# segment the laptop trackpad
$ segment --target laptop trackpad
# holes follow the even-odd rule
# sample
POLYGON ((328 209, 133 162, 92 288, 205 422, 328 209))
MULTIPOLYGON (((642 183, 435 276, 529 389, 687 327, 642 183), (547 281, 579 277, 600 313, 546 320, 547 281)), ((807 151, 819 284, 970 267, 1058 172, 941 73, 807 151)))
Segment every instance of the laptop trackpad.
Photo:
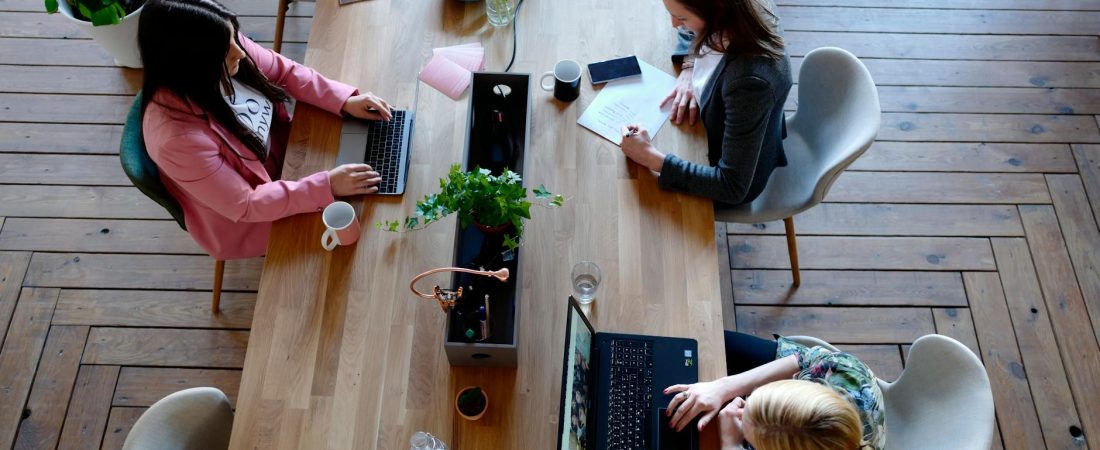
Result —
POLYGON ((698 445, 696 442, 698 438, 697 424, 697 420, 692 420, 690 424, 684 428, 682 432, 677 432, 673 429, 669 427, 670 423, 669 419, 665 414, 667 408, 659 408, 657 412, 658 416, 656 420, 660 423, 659 430, 659 444, 658 449, 663 450, 678 450, 697 449, 698 445))

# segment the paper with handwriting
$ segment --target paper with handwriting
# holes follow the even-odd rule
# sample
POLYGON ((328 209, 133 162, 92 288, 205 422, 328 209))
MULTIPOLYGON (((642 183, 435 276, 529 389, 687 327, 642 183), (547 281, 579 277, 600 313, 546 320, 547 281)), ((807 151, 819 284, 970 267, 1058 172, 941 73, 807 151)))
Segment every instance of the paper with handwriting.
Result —
POLYGON ((642 72, 641 76, 608 82, 576 122, 617 145, 622 141, 622 126, 633 123, 640 123, 648 129, 651 137, 655 137, 663 124, 668 121, 671 111, 671 106, 661 107, 661 103, 675 87, 676 78, 639 59, 642 72))

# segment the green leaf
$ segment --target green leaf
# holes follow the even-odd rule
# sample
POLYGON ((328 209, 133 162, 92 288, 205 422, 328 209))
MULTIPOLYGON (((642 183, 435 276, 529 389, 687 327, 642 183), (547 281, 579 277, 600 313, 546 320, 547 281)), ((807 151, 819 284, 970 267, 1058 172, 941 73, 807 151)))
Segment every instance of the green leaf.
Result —
POLYGON ((407 216, 405 223, 405 227, 407 230, 411 230, 415 229, 419 222, 418 218, 414 216, 409 216, 408 218, 407 216))
POLYGON ((506 234, 504 237, 504 241, 503 244, 507 250, 513 251, 517 249, 519 245, 517 239, 510 234, 506 234))
POLYGON ((554 195, 553 198, 550 203, 553 207, 561 207, 564 203, 565 200, 563 196, 559 194, 560 195, 554 195))
POLYGON ((115 24, 119 23, 119 18, 114 8, 106 7, 96 11, 92 14, 91 21, 94 26, 99 26, 115 24))
POLYGON ((59 6, 58 0, 45 0, 44 4, 47 12, 51 14, 58 12, 59 6))
POLYGON ((549 198, 552 194, 547 190, 546 190, 545 186, 540 184, 538 188, 534 189, 533 192, 536 197, 540 199, 545 199, 549 198))

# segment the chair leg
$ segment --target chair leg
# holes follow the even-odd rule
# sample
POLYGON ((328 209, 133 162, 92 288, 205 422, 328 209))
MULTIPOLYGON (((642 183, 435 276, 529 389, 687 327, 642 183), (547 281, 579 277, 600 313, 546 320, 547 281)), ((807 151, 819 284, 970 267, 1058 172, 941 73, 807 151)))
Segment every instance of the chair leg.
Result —
POLYGON ((282 40, 283 36, 283 31, 287 12, 289 8, 289 4, 290 0, 279 0, 279 3, 277 11, 277 16, 275 26, 275 33, 273 46, 274 52, 281 53, 282 40))
POLYGON ((216 315, 220 313, 220 300, 225 262, 224 260, 217 260, 215 264, 214 279, 212 298, 212 313, 216 315))
POLYGON ((792 287, 796 287, 800 286, 800 273, 798 259, 795 228, 794 228, 793 217, 784 218, 784 223, 785 227, 790 260, 793 280, 792 287))

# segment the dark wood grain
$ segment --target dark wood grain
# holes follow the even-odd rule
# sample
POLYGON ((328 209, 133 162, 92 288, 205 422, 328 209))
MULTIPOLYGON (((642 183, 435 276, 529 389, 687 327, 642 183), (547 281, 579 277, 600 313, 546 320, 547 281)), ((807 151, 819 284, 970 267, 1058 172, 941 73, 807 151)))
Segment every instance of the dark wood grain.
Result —
POLYGON ((1100 337, 1100 306, 1100 231, 1089 206, 1089 202, 1080 177, 1076 175, 1048 175, 1047 180, 1050 188, 1059 225, 1083 299, 1093 299, 1085 302, 1089 317, 1093 318, 1092 322, 1094 334, 1100 337))
POLYGON ((1072 154, 1067 144, 962 143, 951 143, 878 141, 850 166, 848 170, 887 171, 993 172, 1031 172, 1068 173, 1077 171, 1072 154))
POLYGON ((844 48, 861 58, 891 58, 914 59, 1027 61, 1100 61, 1100 44, 1094 36, 1019 36, 997 35, 976 36, 971 35, 933 34, 922 35, 916 40, 912 34, 899 33, 820 32, 787 31, 784 38, 791 56, 803 56, 813 49, 829 46, 844 48))
POLYGON ((82 360, 82 364, 102 364, 177 367, 196 367, 241 368, 244 362, 244 355, 249 333, 244 331, 166 329, 92 327, 82 360))
POLYGON ((838 177, 825 199, 832 202, 911 203, 1049 203, 1050 199, 1045 181, 1040 174, 990 173, 869 172, 847 172, 838 177))
POLYGON ((9 447, 13 445, 39 360, 48 335, 50 320, 59 292, 55 289, 41 289, 27 288, 22 290, 8 330, 9 336, 0 349, 0 446, 9 447))
POLYGON ((95 289, 65 289, 61 293, 53 318, 53 325, 83 325, 125 327, 155 327, 233 329, 248 329, 252 322, 252 312, 255 305, 255 295, 251 293, 222 293, 220 313, 215 315, 210 312, 210 292, 172 291, 115 290, 95 289))
MULTIPOLYGON (((4 342, 13 313, 16 307, 24 277, 30 261, 31 254, 26 252, 0 252, 0 346, 4 342)), ((7 219, 2 222, 6 223, 7 219)))
POLYGON ((113 186, 131 186, 132 182, 126 176, 116 155, 57 155, 11 154, 0 153, 0 184, 41 184, 64 185, 113 186))
POLYGON ((789 271, 779 270, 733 270, 732 275, 735 302, 740 305, 783 305, 894 306, 910 305, 933 306, 953 306, 964 307, 968 304, 961 279, 957 273, 941 272, 899 272, 802 270, 802 285, 796 289, 790 289, 791 279, 789 271))
POLYGON ((112 407, 109 415, 106 429, 101 447, 101 450, 121 450, 127 436, 137 419, 148 409, 140 407, 112 407))
MULTIPOLYGON (((1100 88, 1100 73, 1095 64, 1084 62, 989 61, 916 59, 885 59, 864 57, 860 60, 870 71, 877 86, 949 86, 972 87, 1040 87, 1063 88, 1100 88)), ((803 58, 797 57, 791 59, 793 76, 797 79, 803 58)))
POLYGON ((117 380, 120 368, 116 366, 98 365, 83 365, 80 369, 66 416, 59 443, 59 448, 72 449, 99 449, 106 427, 110 410, 110 399, 117 380))
POLYGON ((1080 172, 1079 173, 1088 197, 1095 220, 1100 224, 1100 145, 1074 145, 1073 149, 1080 172))
MULTIPOLYGON (((25 284, 31 286, 77 288, 102 288, 207 290, 213 287, 214 259, 207 256, 183 255, 149 255, 36 253, 33 257, 25 284)), ((255 258, 244 260, 226 261, 223 285, 224 290, 255 291, 258 284, 263 259, 255 258)))
POLYGON ((27 417, 21 421, 14 449, 32 450, 57 447, 62 426, 77 377, 81 356, 89 330, 87 326, 51 326, 25 409, 27 417))
POLYGON ((1012 35, 1068 35, 1095 36, 1096 23, 1100 23, 1100 12, 1088 11, 1041 11, 910 9, 895 8, 839 7, 826 8, 793 6, 779 7, 785 29, 791 31, 820 31, 929 33, 959 35, 973 34, 982 35, 1012 35))
MULTIPOLYGON (((931 270, 943 271, 966 270, 996 270, 987 239, 971 238, 946 238, 938 237, 916 238, 804 236, 798 239, 800 265, 804 269, 931 270)), ((735 269, 759 268, 764 269, 784 269, 790 266, 784 237, 775 236, 735 236, 730 236, 731 267, 735 269)))
POLYGON ((112 402, 113 406, 147 407, 170 394, 185 389, 196 387, 214 387, 224 392, 234 404, 239 385, 241 372, 236 370, 196 369, 144 367, 124 367, 121 371, 112 402))
MULTIPOLYGON (((1026 205, 1020 207, 1022 217, 1035 267, 1062 358, 1084 430, 1100 430, 1100 408, 1090 407, 1091 392, 1100 392, 1100 348, 1089 317, 1090 310, 1082 296, 1054 210, 1050 205, 1026 205)), ((1100 435, 1085 434, 1085 438, 1092 447, 1100 448, 1100 435)))
POLYGON ((165 209, 133 187, 75 186, 43 186, 9 185, 0 190, 0 215, 11 217, 97 218, 171 219, 165 209))
MULTIPOLYGON (((1023 230, 1016 208, 1012 205, 970 205, 898 204, 879 203, 869 204, 823 203, 796 216, 797 235, 900 236, 1023 236, 1023 230)), ((729 234, 758 234, 779 235, 785 233, 782 220, 767 223, 749 224, 728 223, 726 229, 729 234)))
POLYGON ((9 218, 0 234, 0 250, 73 251, 82 252, 189 254, 204 255, 205 251, 197 245, 188 233, 180 228, 177 222, 165 220, 42 219, 28 218, 9 218))
POLYGON ((736 306, 738 331, 770 339, 774 334, 785 335, 804 335, 813 336, 834 344, 887 343, 910 343, 918 337, 936 332, 933 317, 929 308, 895 308, 873 307, 858 308, 846 307, 783 307, 761 306, 736 306))
MULTIPOLYGON (((1052 326, 1052 314, 1044 300, 1026 240, 1017 238, 994 238, 992 242, 1000 271, 1003 290, 1016 339, 1040 424, 1043 431, 1042 436, 1048 448, 1074 448, 1084 444, 1083 440, 1075 440, 1069 433, 1070 427, 1081 427, 1067 375, 1052 326)), ((979 317, 979 310, 972 303, 975 313, 975 323, 982 341, 995 339, 984 330, 1000 335, 1006 331, 1002 328, 1003 318, 993 321, 979 317)), ((1010 375, 1020 377, 1019 369, 1011 366, 1011 354, 1005 356, 1010 375)), ((1023 423, 1012 429, 1007 423, 1002 426, 1007 433, 1015 429, 1027 430, 1023 423)), ((996 297, 996 291, 989 287, 990 292, 996 297)))
MULTIPOLYGON (((90 39, 49 39, 0 37, 0 64, 54 65, 91 66, 115 66, 114 60, 105 50, 90 39)), ((293 60, 300 62, 304 60, 305 47, 303 43, 286 42, 283 46, 282 54, 293 60)), ((271 49, 271 42, 258 42, 264 46, 271 49)))
POLYGON ((21 123, 0 123, 0 151, 18 153, 62 153, 85 154, 118 154, 122 127, 118 125, 29 124, 21 123))
POLYGON ((1041 143, 1100 143, 1100 134, 1095 121, 1088 116, 1005 114, 928 114, 906 113, 883 113, 881 127, 876 139, 896 141, 1041 143))
MULTIPOLYGON (((972 332, 976 337, 993 392, 999 428, 1006 448, 1017 449, 1044 448, 1043 434, 1033 398, 1029 379, 1039 380, 1044 371, 1057 372, 1052 368, 1037 368, 1027 371, 1014 335, 1013 324, 1006 301, 1000 278, 997 274, 981 273, 965 273, 964 277, 970 302, 970 309, 974 327, 972 332)), ((1020 345, 1028 344, 1033 336, 1025 336, 1020 345)), ((1005 272, 1009 277, 1015 274, 1005 272)), ((960 330, 952 327, 953 332, 960 330)))

